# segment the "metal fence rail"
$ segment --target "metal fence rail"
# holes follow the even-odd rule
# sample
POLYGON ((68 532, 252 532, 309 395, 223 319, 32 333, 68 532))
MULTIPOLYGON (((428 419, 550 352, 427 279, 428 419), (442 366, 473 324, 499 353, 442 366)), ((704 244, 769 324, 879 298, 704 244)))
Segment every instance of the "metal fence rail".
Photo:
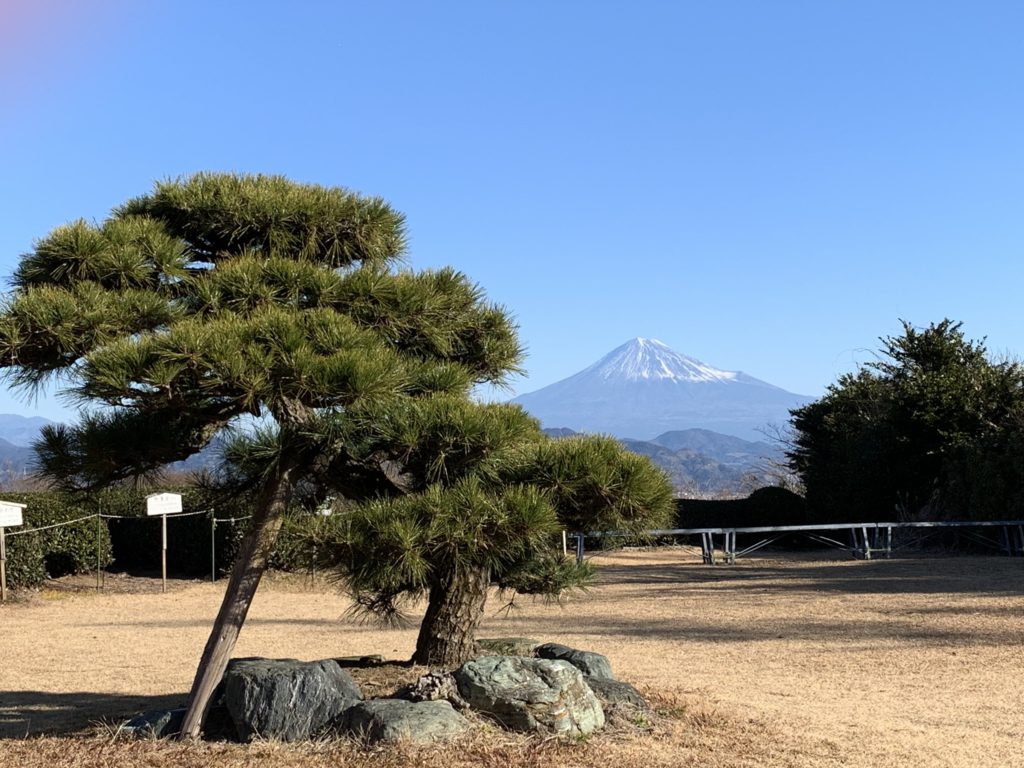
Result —
MULTIPOLYGON (((923 529, 930 532, 918 538, 918 542, 940 529, 957 528, 967 529, 966 533, 972 539, 993 547, 1012 557, 1024 557, 1024 520, 1005 521, 956 521, 840 523, 804 525, 688 528, 648 530, 641 535, 653 538, 688 536, 700 536, 703 563, 710 565, 716 565, 716 537, 721 537, 721 549, 724 562, 731 564, 741 557, 763 548, 785 536, 794 534, 803 535, 811 540, 848 551, 855 557, 870 560, 874 555, 881 554, 887 557, 894 551, 892 531, 900 529, 923 529), (737 534, 767 534, 754 543, 742 549, 737 548, 737 534), (1001 540, 996 541, 969 529, 999 529, 1001 540), (847 530, 850 542, 845 543, 824 533, 847 530)), ((585 556, 585 538, 632 538, 637 534, 614 532, 574 533, 577 560, 582 561, 585 556)))

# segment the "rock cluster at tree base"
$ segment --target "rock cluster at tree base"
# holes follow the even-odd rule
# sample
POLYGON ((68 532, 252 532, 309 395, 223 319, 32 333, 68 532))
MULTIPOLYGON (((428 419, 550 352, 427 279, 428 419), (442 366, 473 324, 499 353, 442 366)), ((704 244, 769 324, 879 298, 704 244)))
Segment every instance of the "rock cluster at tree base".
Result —
MULTIPOLYGON (((648 709, 646 701, 632 685, 613 679, 607 657, 557 644, 543 645, 528 638, 503 638, 479 641, 482 650, 528 650, 530 655, 489 655, 467 662, 452 672, 434 670, 396 692, 393 697, 364 700, 359 686, 342 666, 356 665, 356 659, 328 659, 306 662, 289 659, 234 659, 229 665, 204 724, 204 737, 247 741, 258 738, 294 741, 332 734, 345 735, 368 744, 443 741, 469 731, 473 724, 459 712, 473 711, 512 730, 577 737, 603 729, 608 717, 648 709)), ((120 732, 138 737, 159 738, 172 736, 180 732, 184 709, 146 712, 121 726, 120 732)), ((366 665, 373 666, 384 661, 375 658, 366 665)))

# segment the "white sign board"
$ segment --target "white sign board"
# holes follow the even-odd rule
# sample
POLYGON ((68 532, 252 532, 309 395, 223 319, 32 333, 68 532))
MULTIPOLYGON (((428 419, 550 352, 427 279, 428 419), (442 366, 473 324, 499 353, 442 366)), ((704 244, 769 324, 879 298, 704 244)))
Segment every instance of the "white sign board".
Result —
POLYGON ((152 494, 146 497, 147 507, 147 515, 152 516, 180 513, 182 510, 182 498, 180 494, 168 493, 161 493, 159 494, 152 494))
POLYGON ((0 501, 0 527, 6 527, 21 526, 23 523, 23 518, 22 511, 27 505, 13 502, 0 501))

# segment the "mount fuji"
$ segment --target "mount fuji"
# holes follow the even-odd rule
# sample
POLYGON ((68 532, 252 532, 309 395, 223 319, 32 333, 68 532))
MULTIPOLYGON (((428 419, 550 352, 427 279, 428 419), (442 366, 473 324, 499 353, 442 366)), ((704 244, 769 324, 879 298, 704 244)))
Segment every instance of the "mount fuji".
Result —
POLYGON ((741 372, 722 370, 675 351, 658 340, 637 337, 618 347, 587 368, 567 378, 513 400, 550 428, 564 427, 579 431, 607 433, 622 438, 650 439, 663 433, 676 430, 705 429, 749 440, 763 440, 763 429, 788 423, 790 410, 810 402, 813 398, 792 393, 741 372))

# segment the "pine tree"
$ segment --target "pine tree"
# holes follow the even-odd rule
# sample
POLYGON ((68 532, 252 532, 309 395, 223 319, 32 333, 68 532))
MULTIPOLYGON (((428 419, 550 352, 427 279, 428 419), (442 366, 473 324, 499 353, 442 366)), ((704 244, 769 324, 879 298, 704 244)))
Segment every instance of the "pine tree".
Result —
POLYGON ((486 302, 478 288, 453 269, 418 273, 397 270, 406 244, 403 218, 382 200, 338 189, 294 183, 280 177, 201 174, 157 184, 152 192, 120 206, 102 223, 75 222, 54 230, 22 258, 0 318, 0 358, 9 382, 32 393, 55 382, 66 396, 88 408, 77 425, 47 428, 38 447, 40 470, 69 488, 95 488, 154 473, 169 462, 186 459, 243 418, 254 419, 260 430, 237 441, 233 454, 256 492, 252 525, 244 540, 191 691, 183 736, 197 736, 211 695, 224 670, 275 541, 289 497, 312 475, 334 476, 333 484, 357 499, 400 492, 403 480, 389 461, 347 445, 368 413, 384 413, 416 399, 443 395, 464 400, 475 382, 500 383, 522 356, 512 322, 501 308, 486 302))
POLYGON ((342 507, 326 526, 317 526, 312 534, 322 565, 336 569, 360 608, 386 621, 403 620, 403 606, 425 596, 427 605, 412 661, 423 665, 450 666, 467 660, 475 653, 475 635, 492 584, 505 592, 558 597, 565 589, 587 585, 593 573, 589 563, 579 564, 562 552, 560 531, 616 530, 637 533, 664 525, 672 511, 672 491, 665 475, 646 458, 627 452, 614 438, 602 437, 547 438, 518 406, 477 403, 435 394, 367 420, 362 449, 401 466, 402 491, 360 505, 342 507))

